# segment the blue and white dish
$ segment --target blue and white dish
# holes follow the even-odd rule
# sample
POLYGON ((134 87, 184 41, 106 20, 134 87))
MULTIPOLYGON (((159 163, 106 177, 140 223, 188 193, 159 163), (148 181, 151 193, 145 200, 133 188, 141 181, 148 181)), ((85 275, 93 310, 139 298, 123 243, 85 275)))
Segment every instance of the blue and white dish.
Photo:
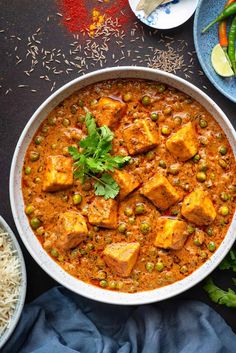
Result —
POLYGON ((140 0, 129 0, 130 7, 138 19, 148 26, 158 29, 169 29, 174 28, 179 26, 188 20, 193 14, 197 6, 198 0, 174 0, 168 3, 161 5, 155 10, 146 18, 143 10, 137 11, 136 9, 138 4, 140 0))
POLYGON ((215 87, 224 95, 232 101, 236 103, 236 78, 234 77, 224 78, 218 75, 214 70, 211 64, 211 52, 215 45, 219 43, 218 32, 218 26, 217 24, 211 27, 206 33, 202 34, 202 29, 219 15, 223 9, 226 1, 224 0, 200 0, 199 4, 196 11, 194 22, 194 40, 196 51, 198 58, 203 70, 208 78, 215 87))

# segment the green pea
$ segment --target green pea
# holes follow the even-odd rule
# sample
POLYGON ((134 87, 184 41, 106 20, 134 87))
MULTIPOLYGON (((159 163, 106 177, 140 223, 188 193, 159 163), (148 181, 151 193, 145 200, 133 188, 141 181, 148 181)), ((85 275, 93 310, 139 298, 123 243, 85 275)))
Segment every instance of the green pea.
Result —
POLYGON ((173 164, 171 165, 170 165, 168 170, 170 174, 175 175, 177 175, 179 172, 180 168, 179 164, 173 164))
POLYGON ((92 99, 90 103, 91 106, 93 106, 97 104, 98 103, 97 99, 92 99))
POLYGON ((135 214, 141 214, 145 213, 145 207, 143 203, 137 203, 135 209, 135 214))
POLYGON ((199 246, 201 245, 201 243, 198 237, 195 237, 193 241, 194 243, 194 245, 199 246))
POLYGON ((55 117, 51 117, 48 119, 48 123, 50 126, 54 126, 56 124, 57 118, 55 117))
POLYGON ((51 147, 54 151, 57 147, 57 144, 52 144, 51 147))
POLYGON ((208 258, 208 256, 207 252, 203 251, 201 251, 200 250, 199 255, 202 260, 206 260, 204 259, 208 258))
POLYGON ((222 155, 226 155, 227 153, 227 147, 222 145, 219 149, 219 153, 222 155))
POLYGON ((94 225, 93 229, 96 233, 97 232, 99 231, 99 227, 95 226, 94 225))
POLYGON ((164 268, 164 264, 163 263, 159 261, 159 262, 156 263, 155 268, 158 272, 162 272, 164 268))
POLYGON ((208 250, 212 252, 214 252, 216 248, 215 242, 212 241, 208 243, 208 250))
POLYGON ((49 132, 49 127, 45 125, 44 125, 41 130, 43 134, 47 134, 48 130, 49 132))
POLYGON ((174 119, 175 126, 176 125, 178 126, 182 124, 182 118, 180 116, 175 116, 174 119))
POLYGON ((72 114, 76 114, 77 110, 78 110, 78 106, 74 104, 70 106, 70 110, 72 114))
POLYGON ((100 269, 97 273, 96 278, 100 280, 102 280, 106 279, 107 275, 107 273, 105 271, 101 270, 100 269))
POLYGON ((180 273, 184 274, 188 272, 188 267, 185 265, 183 265, 180 269, 180 273))
POLYGON ((194 233, 196 229, 194 229, 196 228, 190 225, 188 225, 187 230, 188 234, 190 234, 190 235, 194 233))
POLYGON ((40 145, 44 138, 43 137, 39 135, 40 136, 36 136, 34 142, 35 140, 35 144, 37 145, 40 145))
POLYGON ((85 249, 80 249, 79 251, 82 256, 86 255, 87 253, 85 249))
POLYGON ((72 198, 73 200, 73 204, 76 205, 80 204, 82 201, 82 196, 80 194, 76 193, 77 194, 74 194, 72 198))
POLYGON ((77 120, 77 123, 81 124, 85 122, 85 116, 84 115, 80 115, 77 120))
POLYGON ((204 119, 202 117, 199 121, 199 124, 201 128, 206 128, 208 125, 207 121, 204 119))
POLYGON ((220 195, 221 200, 224 201, 228 201, 229 199, 229 194, 225 193, 227 192, 222 192, 220 195))
POLYGON ((170 106, 166 107, 163 111, 164 115, 170 115, 172 112, 172 108, 170 106))
POLYGON ((127 206, 124 211, 124 214, 129 217, 133 215, 133 209, 131 207, 127 206))
POLYGON ((200 182, 205 182, 206 180, 206 174, 203 172, 198 172, 196 176, 197 180, 200 182))
POLYGON ((223 216, 227 216, 229 213, 229 208, 226 206, 221 206, 219 210, 219 213, 223 216))
POLYGON ((154 159, 155 155, 156 154, 152 151, 149 151, 146 156, 147 160, 149 160, 149 161, 154 159))
POLYGON ((142 234, 146 234, 149 233, 150 229, 151 228, 149 223, 147 222, 142 222, 140 225, 140 230, 142 234))
POLYGON ((90 251, 94 249, 94 244, 90 243, 88 243, 86 247, 87 250, 90 251))
POLYGON ((44 227, 40 226, 42 227, 39 227, 36 231, 38 235, 42 236, 45 232, 45 231, 44 227))
POLYGON ((154 112, 152 114, 151 112, 150 118, 151 116, 151 120, 155 122, 156 121, 157 121, 159 116, 158 113, 154 112))
POLYGON ((196 154, 193 158, 193 162, 196 163, 198 163, 200 161, 201 157, 199 154, 196 154))
POLYGON ((25 213, 28 215, 32 214, 34 211, 34 206, 30 204, 28 205, 27 205, 25 209, 25 213))
POLYGON ((31 173, 31 167, 30 166, 26 166, 24 172, 25 170, 25 174, 28 175, 31 173))
POLYGON ((200 170, 198 171, 205 172, 208 170, 208 165, 206 163, 202 162, 199 166, 198 168, 200 170))
POLYGON ((123 95, 123 101, 126 102, 130 102, 131 101, 133 97, 131 93, 129 92, 123 95))
POLYGON ((131 225, 135 224, 135 217, 129 217, 128 221, 130 225, 131 223, 131 225))
POLYGON ((116 289, 117 285, 117 282, 115 281, 109 281, 108 284, 109 288, 114 289, 116 289))
POLYGON ((160 160, 159 162, 159 166, 164 169, 166 169, 167 165, 166 167, 166 164, 164 160, 160 160))
POLYGON ((40 226, 42 222, 37 218, 35 217, 31 219, 30 223, 32 228, 35 230, 40 227, 40 226))
POLYGON ((99 284, 100 284, 100 286, 104 288, 105 287, 107 287, 108 283, 106 280, 101 280, 99 284))
POLYGON ((57 258, 59 255, 58 251, 54 248, 51 249, 51 254, 52 256, 57 258))
POLYGON ((93 185, 89 182, 85 182, 82 186, 82 188, 84 191, 88 191, 91 190, 92 186, 93 185))
POLYGON ((213 234, 213 229, 210 227, 208 227, 206 231, 208 235, 208 236, 212 236, 213 234))
POLYGON ((220 159, 218 162, 219 165, 224 169, 225 169, 229 166, 228 165, 225 161, 226 160, 220 159))
POLYGON ((78 100, 78 104, 80 108, 81 106, 81 108, 84 107, 84 102, 82 100, 78 100))
POLYGON ((147 262, 145 266, 147 271, 150 272, 152 272, 154 268, 154 263, 152 262, 147 262))
POLYGON ((69 156, 70 154, 68 148, 69 147, 64 147, 62 151, 63 155, 65 156, 69 156))
POLYGON ((40 157, 40 153, 36 151, 31 151, 29 155, 30 160, 33 162, 37 161, 40 157))
POLYGON ((161 130, 161 133, 166 136, 170 134, 171 132, 169 127, 167 126, 163 126, 161 130))
POLYGON ((144 106, 147 106, 151 104, 151 98, 149 96, 145 95, 145 97, 144 95, 141 101, 144 106))
POLYGON ((166 90, 166 86, 164 84, 160 84, 156 86, 158 93, 162 93, 166 90))
POLYGON ((127 227, 125 223, 120 223, 118 227, 118 231, 121 233, 125 233, 127 229, 127 227))
POLYGON ((66 118, 65 119, 64 118, 62 122, 63 126, 68 127, 70 124, 70 120, 66 118))

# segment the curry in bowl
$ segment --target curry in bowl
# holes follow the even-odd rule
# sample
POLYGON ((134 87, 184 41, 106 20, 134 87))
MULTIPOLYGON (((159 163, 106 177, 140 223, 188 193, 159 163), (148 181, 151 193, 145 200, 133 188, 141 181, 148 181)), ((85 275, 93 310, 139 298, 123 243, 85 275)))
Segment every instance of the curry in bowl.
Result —
POLYGON ((39 128, 29 146, 25 156, 22 174, 22 187, 26 213, 33 231, 45 250, 64 270, 80 280, 100 287, 116 291, 133 292, 155 289, 183 279, 203 264, 220 245, 226 234, 235 210, 234 198, 236 193, 235 160, 231 147, 223 131, 211 115, 197 102, 185 94, 164 84, 145 80, 124 79, 100 82, 79 90, 57 106, 39 128))

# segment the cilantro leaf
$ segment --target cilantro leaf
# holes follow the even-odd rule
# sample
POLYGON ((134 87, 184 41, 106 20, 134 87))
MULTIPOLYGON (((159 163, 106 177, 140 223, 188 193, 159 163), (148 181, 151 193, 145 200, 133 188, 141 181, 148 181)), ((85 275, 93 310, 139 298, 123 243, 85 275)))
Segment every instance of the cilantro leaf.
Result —
POLYGON ((110 174, 104 173, 101 178, 96 180, 95 184, 94 185, 95 190, 95 194, 99 196, 103 196, 106 200, 110 198, 114 199, 118 194, 119 192, 119 186, 115 181, 110 174))
POLYGON ((227 291, 225 291, 220 288, 216 286, 211 278, 209 278, 203 288, 206 291, 213 302, 221 305, 225 305, 228 307, 236 307, 236 292, 229 288, 227 291))
POLYGON ((81 152, 77 147, 71 146, 68 149, 74 161, 74 177, 78 179, 83 183, 89 178, 93 178, 96 181, 94 186, 96 195, 104 196, 104 199, 115 198, 119 192, 119 187, 110 174, 106 173, 114 171, 114 169, 119 169, 121 168, 130 161, 131 157, 127 156, 114 156, 110 154, 112 147, 112 142, 114 135, 112 131, 107 126, 97 127, 95 120, 89 112, 86 115, 85 121, 88 134, 84 139, 79 142, 79 146, 81 147, 81 152), (98 173, 101 178, 97 177, 98 173))
POLYGON ((220 269, 223 270, 228 270, 230 269, 236 272, 236 252, 235 250, 231 250, 229 253, 221 263, 219 266, 220 269))

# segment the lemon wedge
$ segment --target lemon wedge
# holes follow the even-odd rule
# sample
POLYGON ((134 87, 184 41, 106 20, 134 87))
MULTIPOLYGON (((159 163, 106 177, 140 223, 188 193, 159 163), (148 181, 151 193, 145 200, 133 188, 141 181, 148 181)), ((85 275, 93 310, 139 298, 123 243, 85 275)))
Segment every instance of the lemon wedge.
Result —
POLYGON ((220 44, 217 44, 213 49, 211 55, 211 62, 213 67, 217 74, 223 77, 229 77, 234 76, 234 72, 233 71, 226 55, 220 44))

